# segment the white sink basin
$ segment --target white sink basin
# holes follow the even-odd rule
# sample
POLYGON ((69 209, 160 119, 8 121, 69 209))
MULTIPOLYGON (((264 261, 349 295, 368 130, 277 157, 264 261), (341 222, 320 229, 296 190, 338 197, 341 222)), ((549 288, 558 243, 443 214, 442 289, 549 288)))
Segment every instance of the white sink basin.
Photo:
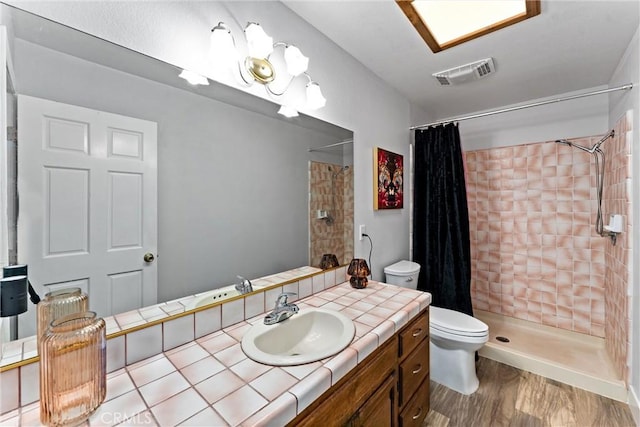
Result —
POLYGON ((255 361, 269 365, 280 366, 298 365, 313 362, 334 355, 348 346, 354 338, 355 332, 355 326, 349 318, 338 312, 331 310, 316 308, 302 311, 282 322, 273 325, 255 324, 247 331, 242 340, 242 349, 247 356, 255 361))
POLYGON ((186 308, 188 310, 193 309, 207 305, 233 297, 241 295, 239 291, 232 285, 217 289, 197 295, 192 301, 190 301, 186 308))

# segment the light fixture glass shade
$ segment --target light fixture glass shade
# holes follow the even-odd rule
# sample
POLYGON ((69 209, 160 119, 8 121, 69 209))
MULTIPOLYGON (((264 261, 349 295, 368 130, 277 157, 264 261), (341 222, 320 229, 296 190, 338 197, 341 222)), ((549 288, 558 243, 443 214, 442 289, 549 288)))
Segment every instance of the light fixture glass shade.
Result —
POLYGON ((244 31, 248 46, 249 56, 254 58, 265 59, 273 52, 273 39, 265 33, 260 24, 254 23, 249 23, 244 31))
POLYGON ((322 94, 320 87, 316 82, 311 82, 307 84, 306 91, 307 107, 311 109, 318 109, 324 107, 326 103, 326 100, 322 94))
POLYGON ((209 85, 209 82, 207 78, 201 75, 191 71, 187 70, 183 70, 180 74, 179 77, 180 77, 188 81, 190 84, 195 85, 209 85))
POLYGON ((290 45, 285 48, 284 54, 284 58, 287 66, 287 72, 293 76, 297 76, 308 70, 309 58, 303 55, 299 48, 295 46, 290 45))
POLYGON ((297 110, 289 106, 283 105, 279 109, 278 113, 286 117, 290 118, 294 117, 298 117, 299 114, 297 110))
POLYGON ((224 23, 220 22, 217 26, 212 29, 210 37, 210 53, 212 58, 221 60, 230 63, 237 61, 238 53, 235 47, 233 38, 229 29, 224 23))

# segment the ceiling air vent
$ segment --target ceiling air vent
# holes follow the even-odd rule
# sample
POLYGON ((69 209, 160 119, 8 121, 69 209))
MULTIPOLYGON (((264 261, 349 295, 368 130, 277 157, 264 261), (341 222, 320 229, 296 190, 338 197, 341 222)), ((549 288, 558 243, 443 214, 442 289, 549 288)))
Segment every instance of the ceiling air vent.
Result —
POLYGON ((455 85, 486 77, 487 75, 495 73, 495 68, 493 58, 489 58, 481 60, 435 73, 433 75, 442 86, 455 85))

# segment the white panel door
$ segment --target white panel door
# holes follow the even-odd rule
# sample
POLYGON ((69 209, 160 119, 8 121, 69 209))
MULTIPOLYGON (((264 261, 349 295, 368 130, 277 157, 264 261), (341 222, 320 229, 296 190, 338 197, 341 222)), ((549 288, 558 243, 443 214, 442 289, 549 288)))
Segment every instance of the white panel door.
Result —
MULTIPOLYGON (((29 279, 41 297, 52 290, 70 286, 80 287, 89 294, 90 309, 102 317, 157 303, 157 261, 145 262, 144 257, 148 252, 156 256, 157 240, 157 123, 21 95, 18 99, 18 183, 19 205, 18 232, 18 262, 29 266, 29 279)), ((35 308, 31 303, 29 313, 19 316, 20 337, 35 334, 35 308)))

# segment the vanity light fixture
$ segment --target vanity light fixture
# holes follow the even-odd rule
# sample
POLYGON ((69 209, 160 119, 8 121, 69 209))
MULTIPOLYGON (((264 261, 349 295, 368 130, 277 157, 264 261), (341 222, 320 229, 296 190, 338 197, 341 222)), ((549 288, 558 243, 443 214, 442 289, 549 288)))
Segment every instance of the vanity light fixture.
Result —
MULTIPOLYGON (((306 78, 306 107, 310 109, 320 109, 326 104, 326 100, 322 94, 319 86, 307 73, 309 58, 303 55, 299 48, 288 43, 278 41, 274 43, 273 38, 267 35, 259 23, 249 22, 245 28, 244 33, 248 52, 244 59, 236 47, 235 40, 228 26, 221 22, 211 30, 211 55, 215 60, 222 61, 233 67, 237 67, 239 76, 247 87, 252 85, 256 82, 263 85, 270 96, 276 98, 284 95, 298 77, 306 78), (281 56, 271 59, 277 49, 283 51, 281 56)), ((296 117, 298 111, 289 105, 283 105, 279 112, 287 117, 296 117)))
POLYGON ((187 70, 183 70, 178 76, 188 81, 190 84, 195 85, 209 85, 209 82, 207 78, 201 75, 191 71, 187 70))

